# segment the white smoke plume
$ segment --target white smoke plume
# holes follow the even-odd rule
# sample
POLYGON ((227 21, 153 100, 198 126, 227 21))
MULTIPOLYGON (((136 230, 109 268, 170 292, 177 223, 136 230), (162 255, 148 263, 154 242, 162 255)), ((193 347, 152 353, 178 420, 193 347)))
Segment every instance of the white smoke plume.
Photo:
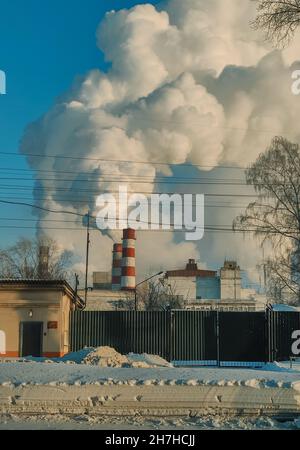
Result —
MULTIPOLYGON (((98 45, 111 65, 107 73, 94 69, 78 82, 39 120, 28 127, 21 143, 21 150, 27 156, 30 166, 37 171, 36 198, 44 207, 96 214, 95 199, 103 190, 114 191, 125 177, 153 182, 163 174, 172 180, 173 166, 158 166, 151 163, 186 164, 194 164, 199 177, 205 177, 209 170, 221 164, 229 164, 243 167, 253 161, 267 146, 274 135, 283 135, 292 140, 299 139, 300 98, 291 94, 291 72, 297 65, 297 44, 284 51, 276 51, 266 45, 261 36, 249 26, 255 15, 255 3, 250 0, 169 0, 158 7, 148 4, 107 14, 97 30, 98 45), (65 156, 67 159, 31 157, 31 154, 65 156), (150 162, 146 164, 118 163, 113 160, 150 162), (207 166, 202 172, 198 165, 207 166)), ((199 253, 200 245, 175 241, 170 234, 146 234, 142 233, 143 239, 139 241, 139 266, 141 274, 154 265, 167 269, 183 264, 188 257, 200 258, 204 264, 212 254, 220 265, 229 245, 234 257, 245 255, 239 238, 209 235, 210 243, 206 251, 199 253)), ((107 237, 102 235, 93 234, 92 268, 96 270, 110 269, 111 243, 107 237)), ((77 253, 79 266, 84 256, 84 233, 52 230, 50 234, 77 253)), ((238 210, 227 211, 223 209, 214 211, 210 218, 214 223, 229 224, 238 210)), ((130 182, 128 187, 137 192, 150 191, 156 185, 130 182)), ((40 218, 58 219, 57 215, 44 213, 40 218)), ((204 192, 204 187, 195 185, 193 191, 204 192)), ((183 191, 183 186, 172 185, 172 190, 183 191)), ((71 220, 62 212, 59 218, 71 220)), ((43 230, 43 222, 39 222, 39 229, 43 230)), ((222 188, 215 187, 215 191, 222 192, 222 188)), ((225 176, 236 176, 227 171, 225 176)))

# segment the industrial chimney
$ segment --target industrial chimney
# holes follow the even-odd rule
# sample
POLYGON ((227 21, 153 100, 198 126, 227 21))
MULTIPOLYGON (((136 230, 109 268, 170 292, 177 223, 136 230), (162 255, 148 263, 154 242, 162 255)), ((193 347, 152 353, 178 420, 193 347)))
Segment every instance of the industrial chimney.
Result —
POLYGON ((49 276, 49 254, 50 250, 48 246, 40 246, 39 249, 38 271, 38 277, 41 279, 47 279, 49 276))
POLYGON ((135 256, 135 251, 136 231, 133 229, 124 229, 123 232, 123 240, 122 263, 121 291, 134 291, 136 287, 136 279, 135 256))
POLYGON ((122 270, 121 266, 122 262, 122 244, 116 243, 118 244, 114 244, 113 249, 113 253, 112 274, 112 291, 120 291, 121 289, 121 280, 122 270))

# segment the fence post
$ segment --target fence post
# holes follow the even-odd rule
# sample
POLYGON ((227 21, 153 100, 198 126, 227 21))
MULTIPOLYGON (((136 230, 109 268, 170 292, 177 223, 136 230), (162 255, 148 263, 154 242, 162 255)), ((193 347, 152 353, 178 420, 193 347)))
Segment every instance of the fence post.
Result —
POLYGON ((268 362, 273 362, 276 360, 277 356, 277 339, 276 334, 278 325, 276 321, 276 327, 274 327, 274 312, 271 308, 267 307, 266 311, 267 319, 267 342, 268 362))
POLYGON ((219 311, 217 311, 216 314, 216 330, 217 348, 217 366, 220 367, 220 324, 219 315, 219 311))
POLYGON ((270 332, 270 310, 267 308, 265 312, 265 348, 266 358, 266 362, 272 362, 272 343, 271 345, 272 340, 270 332))
POLYGON ((174 318, 175 312, 171 310, 170 311, 169 317, 170 323, 170 329, 169 348, 169 362, 173 362, 172 361, 174 357, 174 347, 173 349, 174 343, 174 318))

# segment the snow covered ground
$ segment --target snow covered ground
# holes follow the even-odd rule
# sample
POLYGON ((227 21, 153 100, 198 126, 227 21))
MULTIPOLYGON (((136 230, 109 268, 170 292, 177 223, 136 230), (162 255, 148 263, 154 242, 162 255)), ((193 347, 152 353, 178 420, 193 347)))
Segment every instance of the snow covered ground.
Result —
POLYGON ((112 349, 105 347, 98 349, 85 349, 62 358, 53 360, 30 358, 0 362, 0 429, 32 428, 37 429, 66 429, 74 427, 78 429, 157 429, 207 429, 211 428, 230 429, 254 429, 258 428, 283 429, 300 429, 300 384, 300 361, 288 362, 266 364, 260 368, 174 367, 159 357, 148 355, 120 355, 112 349), (281 422, 273 418, 283 418, 281 422))
POLYGON ((261 369, 220 368, 210 367, 188 368, 167 368, 163 367, 155 368, 110 368, 78 364, 52 363, 30 362, 22 362, 0 363, 0 385, 66 385, 73 385, 100 384, 105 385, 118 384, 133 385, 137 384, 144 385, 217 385, 221 386, 228 385, 242 385, 254 387, 282 387, 286 388, 293 387, 300 390, 300 362, 291 370, 288 363, 267 364, 261 369))
POLYGON ((173 418, 167 419, 163 418, 149 419, 142 417, 126 418, 101 418, 88 415, 75 416, 71 418, 63 415, 50 416, 44 415, 38 416, 0 416, 0 430, 102 430, 174 430, 190 431, 197 430, 300 430, 300 419, 283 421, 279 421, 269 417, 247 418, 238 417, 234 418, 227 417, 216 417, 216 416, 200 418, 173 418))

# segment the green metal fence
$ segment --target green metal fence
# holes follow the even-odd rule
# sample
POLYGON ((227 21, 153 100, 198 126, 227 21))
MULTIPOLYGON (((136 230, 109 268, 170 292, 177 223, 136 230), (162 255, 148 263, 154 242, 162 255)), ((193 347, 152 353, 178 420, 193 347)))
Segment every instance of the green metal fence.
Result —
POLYGON ((133 311, 108 312, 88 311, 76 311, 71 313, 70 338, 71 351, 77 351, 85 347, 112 346, 121 353, 126 354, 130 352, 156 354, 170 361, 184 362, 187 364, 195 362, 207 365, 229 365, 238 362, 246 364, 288 359, 292 356, 293 332, 300 329, 300 313, 280 312, 228 312, 206 311, 159 311, 155 312, 133 311))

